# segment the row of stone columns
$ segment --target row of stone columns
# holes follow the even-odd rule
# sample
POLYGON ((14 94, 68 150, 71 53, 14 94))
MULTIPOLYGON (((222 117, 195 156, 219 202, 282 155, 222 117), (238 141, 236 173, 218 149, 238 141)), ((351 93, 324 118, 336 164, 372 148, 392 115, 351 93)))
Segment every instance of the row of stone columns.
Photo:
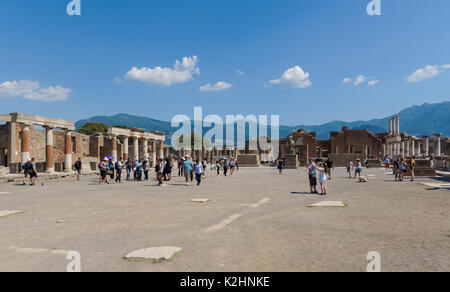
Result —
MULTIPOLYGON (((134 160, 140 160, 139 153, 139 138, 137 137, 125 137, 123 144, 123 159, 126 160, 130 158, 134 160), (129 139, 131 138, 133 141, 133 157, 130 157, 129 149, 129 139)), ((156 161, 157 157, 162 158, 164 157, 164 143, 161 139, 159 142, 159 153, 156 152, 157 142, 156 140, 152 140, 152 146, 151 157, 152 161, 156 161)), ((117 145, 117 137, 113 135, 112 140, 112 151, 111 156, 118 158, 117 145)), ((145 158, 149 158, 150 154, 148 152, 148 141, 146 138, 143 142, 144 152, 143 154, 145 158)))
MULTIPOLYGON (((31 125, 24 124, 22 127, 21 136, 21 163, 23 164, 31 159, 32 146, 31 139, 31 125)), ((54 172, 54 137, 53 133, 54 129, 46 126, 45 130, 46 136, 45 141, 46 139, 46 172, 54 172)), ((69 172, 72 168, 72 147, 71 132, 66 129, 65 132, 65 147, 64 152, 65 156, 64 163, 64 170, 69 172)))
POLYGON ((400 133, 400 118, 401 117, 397 116, 392 118, 389 120, 389 134, 392 135, 399 135, 400 133))
MULTIPOLYGON (((384 146, 385 153, 390 156, 400 156, 404 157, 417 156, 421 155, 430 156, 430 137, 423 137, 422 139, 418 139, 412 138, 399 142, 389 143, 384 146)), ((434 156, 441 156, 441 150, 440 135, 435 134, 433 139, 434 145, 434 156)))

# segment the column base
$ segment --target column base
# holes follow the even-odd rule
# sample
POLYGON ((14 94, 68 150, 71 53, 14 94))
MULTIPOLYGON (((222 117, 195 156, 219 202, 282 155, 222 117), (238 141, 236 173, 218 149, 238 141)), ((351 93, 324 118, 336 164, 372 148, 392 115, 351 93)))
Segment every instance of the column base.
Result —
POLYGON ((55 173, 55 172, 54 168, 49 168, 51 169, 48 169, 44 172, 47 173, 51 173, 49 174, 54 173, 55 173))

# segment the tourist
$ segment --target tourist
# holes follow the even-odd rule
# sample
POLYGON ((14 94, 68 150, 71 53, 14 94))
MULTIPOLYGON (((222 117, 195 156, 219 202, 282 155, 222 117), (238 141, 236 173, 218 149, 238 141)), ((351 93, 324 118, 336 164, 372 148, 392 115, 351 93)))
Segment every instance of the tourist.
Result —
POLYGON ((320 163, 317 169, 319 172, 319 182, 321 187, 321 191, 320 195, 327 195, 327 189, 326 185, 327 177, 327 167, 326 163, 320 163))
POLYGON ((388 174, 390 173, 391 169, 391 160, 389 156, 386 156, 384 160, 385 169, 388 174))
POLYGON ((355 180, 358 175, 360 179, 361 178, 362 168, 362 164, 360 159, 358 159, 356 160, 355 169, 355 174, 354 179, 355 177, 355 180))
MULTIPOLYGON (((307 168, 309 177, 310 187, 310 193, 313 194, 318 194, 317 189, 317 167, 312 158, 309 158, 309 163, 307 164, 307 168)), ((318 161, 319 161, 319 159, 315 160, 318 161)))
POLYGON ((138 166, 137 171, 138 181, 140 182, 142 181, 142 177, 144 165, 143 160, 139 160, 138 162, 138 166))
POLYGON ((403 158, 400 158, 399 165, 399 181, 403 181, 404 180, 404 176, 406 171, 406 166, 405 162, 403 158))
POLYGON ((185 185, 188 186, 190 185, 190 181, 192 181, 192 177, 193 169, 194 164, 189 155, 188 154, 183 162, 183 170, 186 183, 185 185))
POLYGON ((99 185, 100 184, 102 184, 104 182, 108 184, 109 184, 108 179, 108 175, 107 177, 108 171, 108 159, 105 157, 103 161, 102 160, 98 166, 100 171, 99 185))
POLYGON ((399 158, 395 158, 393 164, 393 170, 394 178, 395 182, 399 181, 400 173, 400 163, 398 159, 399 158))
POLYGON ((197 186, 200 186, 202 179, 202 175, 204 171, 204 168, 202 163, 200 163, 198 159, 197 159, 194 165, 194 170, 197 182, 197 186))
POLYGON ((26 185, 26 182, 28 178, 29 172, 31 168, 31 159, 27 159, 29 160, 23 164, 21 165, 23 166, 21 166, 24 171, 24 174, 23 185, 26 185))
POLYGON ((150 166, 150 162, 146 159, 143 163, 144 177, 144 179, 147 183, 149 180, 149 176, 150 166))
POLYGON ((82 170, 82 160, 80 156, 76 162, 75 161, 74 167, 77 173, 77 180, 79 181, 81 176, 82 170))
POLYGON ((113 161, 110 159, 109 158, 108 164, 109 168, 108 173, 110 177, 111 180, 114 180, 115 176, 114 175, 114 171, 115 167, 113 161))
POLYGON ((125 164, 126 165, 127 177, 126 179, 127 181, 130 180, 131 172, 133 163, 132 162, 130 158, 129 157, 125 164))
POLYGON ((163 179, 162 166, 162 162, 161 160, 157 160, 155 166, 155 170, 156 178, 158 182, 158 186, 162 186, 163 184, 163 179))
POLYGON ((182 166, 183 160, 181 157, 178 161, 178 175, 179 177, 182 176, 182 166))
POLYGON ((232 176, 234 172, 235 168, 235 162, 233 158, 229 161, 230 176, 232 176))
POLYGON ((220 161, 219 160, 216 162, 216 166, 217 176, 220 176, 220 171, 222 167, 222 165, 220 161))
POLYGON ((123 164, 122 158, 121 158, 115 163, 116 177, 115 182, 118 183, 122 183, 121 178, 122 174, 123 164))
POLYGON ((236 158, 235 162, 236 166, 236 171, 239 171, 239 162, 236 158))
POLYGON ((31 158, 33 159, 27 161, 27 162, 22 165, 22 169, 24 169, 24 178, 23 185, 27 185, 26 184, 27 177, 29 177, 29 185, 31 186, 35 185, 35 178, 39 177, 38 176, 37 174, 35 158, 31 158))
POLYGON ((283 174, 282 173, 284 167, 284 163, 283 159, 279 158, 281 159, 278 159, 277 164, 277 169, 279 170, 279 174, 283 174))
POLYGON ((226 178, 227 174, 229 167, 229 161, 227 160, 225 160, 223 164, 223 169, 224 175, 226 178))
POLYGON ((410 164, 411 176, 411 182, 414 182, 415 180, 415 171, 416 165, 415 156, 413 156, 412 155, 410 164))
POLYGON ((354 167, 354 165, 353 161, 349 161, 347 165, 347 173, 349 174, 349 178, 352 178, 352 171, 354 167))
POLYGON ((165 163, 163 169, 163 177, 165 181, 170 181, 171 179, 172 169, 172 165, 170 160, 169 159, 165 159, 165 163))
POLYGON ((332 168, 334 171, 334 163, 330 157, 329 156, 326 162, 327 172, 326 172, 328 176, 329 180, 331 180, 331 172, 332 168))
POLYGON ((202 161, 203 171, 202 176, 202 180, 206 180, 206 175, 207 165, 207 161, 205 160, 202 161))

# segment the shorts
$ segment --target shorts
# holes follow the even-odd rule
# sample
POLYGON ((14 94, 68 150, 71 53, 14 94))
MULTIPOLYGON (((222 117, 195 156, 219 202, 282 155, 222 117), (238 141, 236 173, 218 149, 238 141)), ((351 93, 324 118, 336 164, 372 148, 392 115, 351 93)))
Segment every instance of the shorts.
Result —
POLYGON ((35 178, 37 178, 37 173, 33 171, 32 171, 30 172, 29 173, 30 179, 35 178))
POLYGON ((191 175, 191 173, 189 172, 184 172, 184 175, 185 179, 190 179, 191 175))
POLYGON ((309 175, 310 186, 317 186, 317 177, 314 175, 309 175))
POLYGON ((100 174, 103 179, 106 178, 107 174, 107 171, 106 170, 102 170, 101 169, 100 174))
POLYGON ((81 175, 81 169, 78 169, 76 170, 78 175, 81 175))
POLYGON ((361 174, 362 170, 361 168, 357 168, 355 171, 355 173, 357 173, 361 174))

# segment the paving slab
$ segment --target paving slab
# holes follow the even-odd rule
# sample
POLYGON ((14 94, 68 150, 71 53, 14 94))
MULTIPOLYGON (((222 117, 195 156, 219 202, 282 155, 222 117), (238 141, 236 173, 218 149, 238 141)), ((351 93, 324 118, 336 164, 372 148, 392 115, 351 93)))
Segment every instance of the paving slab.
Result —
POLYGON ((19 211, 14 211, 2 210, 4 211, 0 211, 0 218, 2 218, 14 215, 21 213, 23 212, 19 211))
POLYGON ((189 202, 194 203, 206 203, 212 201, 209 199, 192 199, 190 200, 189 201, 189 202))
POLYGON ((313 204, 312 204, 307 207, 347 207, 347 206, 344 202, 340 201, 323 201, 313 204))
POLYGON ((165 247, 153 247, 137 250, 130 253, 123 258, 132 261, 143 261, 147 260, 155 262, 161 262, 168 261, 174 257, 178 253, 182 251, 182 249, 178 247, 172 247, 169 246, 165 247))

